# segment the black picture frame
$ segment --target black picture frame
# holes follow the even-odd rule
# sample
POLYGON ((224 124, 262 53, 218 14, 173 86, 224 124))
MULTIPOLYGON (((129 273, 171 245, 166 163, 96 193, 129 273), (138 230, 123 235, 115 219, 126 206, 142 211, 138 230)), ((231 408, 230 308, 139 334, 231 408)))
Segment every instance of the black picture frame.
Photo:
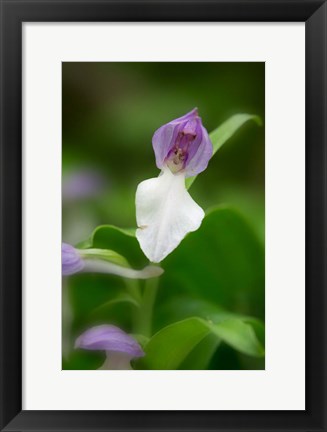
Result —
POLYGON ((326 231, 326 80, 326 50, 327 8, 326 1, 318 0, 200 0, 153 1, 149 0, 93 0, 1 0, 1 166, 0 170, 1 190, 1 242, 0 257, 1 297, 0 384, 1 388, 0 431, 71 431, 229 431, 327 431, 327 358, 326 231), (306 191, 306 327, 306 372, 306 411, 22 411, 22 179, 22 22, 85 22, 110 21, 166 21, 301 22, 305 22, 306 66, 306 191))

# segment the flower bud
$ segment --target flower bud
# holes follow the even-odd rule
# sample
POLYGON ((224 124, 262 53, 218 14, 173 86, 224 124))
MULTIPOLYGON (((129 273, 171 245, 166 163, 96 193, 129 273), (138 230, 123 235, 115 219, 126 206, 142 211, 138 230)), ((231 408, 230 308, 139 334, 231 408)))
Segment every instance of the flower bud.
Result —
POLYGON ((131 369, 130 361, 135 358, 143 357, 145 354, 137 341, 132 337, 119 328, 113 325, 100 325, 86 330, 83 334, 78 337, 75 343, 75 348, 78 348, 88 350, 98 350, 105 351, 107 357, 100 369, 122 369, 126 370, 131 369))
POLYGON ((62 275, 67 276, 65 275, 70 275, 76 273, 80 271, 84 268, 84 262, 79 253, 74 247, 68 244, 64 243, 62 243, 62 275))

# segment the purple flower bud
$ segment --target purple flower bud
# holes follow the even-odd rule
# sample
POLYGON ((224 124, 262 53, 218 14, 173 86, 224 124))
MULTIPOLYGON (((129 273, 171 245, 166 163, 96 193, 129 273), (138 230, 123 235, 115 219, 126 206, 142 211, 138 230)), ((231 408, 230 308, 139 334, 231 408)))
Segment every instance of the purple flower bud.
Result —
POLYGON ((62 243, 62 275, 70 275, 75 273, 83 269, 85 264, 83 260, 76 249, 72 246, 68 244, 64 243, 62 243))
POLYGON ((130 359, 142 357, 145 355, 141 347, 135 339, 117 327, 112 325, 101 325, 89 329, 76 339, 75 348, 80 348, 88 350, 99 350, 106 351, 107 357, 106 361, 100 369, 131 369, 130 363, 130 359))
POLYGON ((161 170, 166 164, 173 173, 184 171, 187 178, 193 176, 205 170, 212 155, 213 149, 210 139, 206 130, 202 125, 202 121, 198 114, 197 107, 191 111, 191 112, 160 127, 154 134, 152 142, 156 158, 156 165, 161 170))
POLYGON ((141 357, 145 354, 137 341, 119 328, 113 325, 101 325, 90 328, 77 338, 75 345, 75 348, 82 348, 88 350, 98 350, 122 352, 133 357, 141 357))

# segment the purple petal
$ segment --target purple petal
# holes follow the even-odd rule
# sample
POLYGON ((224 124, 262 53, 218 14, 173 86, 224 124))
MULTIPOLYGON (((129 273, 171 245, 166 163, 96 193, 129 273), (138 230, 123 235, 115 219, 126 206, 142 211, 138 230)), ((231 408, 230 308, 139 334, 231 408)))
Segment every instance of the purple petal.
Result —
POLYGON ((198 174, 206 169, 208 165, 208 163, 211 158, 213 154, 213 147, 210 139, 206 129, 201 125, 201 132, 202 134, 201 141, 197 148, 190 150, 190 154, 194 149, 194 154, 189 158, 185 167, 186 173, 186 177, 191 177, 198 174))
POLYGON ((179 123, 188 121, 193 119, 197 117, 198 115, 198 110, 199 109, 195 108, 188 113, 183 116, 176 119, 170 122, 173 123, 179 123))
POLYGON ((152 140, 153 147, 155 154, 157 167, 160 169, 164 166, 165 161, 172 147, 178 133, 178 129, 172 123, 168 123, 157 130, 154 134, 152 140))
POLYGON ((62 243, 62 275, 70 275, 75 273, 83 269, 84 265, 84 262, 80 256, 77 250, 72 246, 68 244, 64 243, 62 243))
POLYGON ((88 350, 103 350, 108 352, 112 351, 126 353, 132 358, 145 356, 141 347, 136 340, 122 330, 115 326, 111 325, 100 325, 87 330, 82 335, 78 337, 75 343, 75 348, 80 348, 88 350))
POLYGON ((154 134, 152 141, 156 159, 156 165, 160 170, 166 163, 174 173, 183 170, 185 171, 187 177, 198 174, 206 168, 213 152, 212 145, 207 132, 203 126, 201 119, 198 115, 196 107, 191 112, 164 125, 157 130, 154 134))

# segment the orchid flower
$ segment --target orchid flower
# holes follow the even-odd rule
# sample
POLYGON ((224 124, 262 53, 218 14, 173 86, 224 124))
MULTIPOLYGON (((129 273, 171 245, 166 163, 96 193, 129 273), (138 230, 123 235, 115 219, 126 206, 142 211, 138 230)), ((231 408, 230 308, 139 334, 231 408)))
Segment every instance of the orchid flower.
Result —
POLYGON ((79 348, 87 350, 100 350, 106 352, 106 359, 103 365, 98 369, 103 370, 128 370, 132 369, 130 362, 133 358, 143 357, 145 354, 141 347, 135 339, 116 326, 110 325, 100 325, 86 330, 83 334, 78 337, 75 343, 75 348, 79 348))
POLYGON ((187 233, 197 230, 200 226, 204 215, 202 208, 192 199, 185 186, 185 178, 194 176, 205 170, 212 155, 214 149, 195 107, 191 112, 160 127, 154 134, 152 141, 157 167, 162 170, 158 177, 146 180, 139 184, 136 193, 136 215, 138 228, 136 232, 136 236, 140 244, 141 249, 151 262, 157 263, 161 261, 178 246, 187 233))
POLYGON ((129 267, 127 261, 121 256, 111 251, 96 249, 77 249, 66 243, 62 243, 62 275, 65 276, 71 275, 79 272, 90 273, 101 273, 112 274, 132 279, 146 279, 160 276, 164 270, 157 266, 149 265, 140 270, 136 270, 129 267), (123 265, 100 258, 101 256, 105 257, 107 252, 111 252, 113 256, 125 264, 123 265))
POLYGON ((71 275, 80 271, 84 268, 85 264, 77 249, 76 249, 72 246, 66 243, 62 243, 62 275, 64 276, 71 275))

